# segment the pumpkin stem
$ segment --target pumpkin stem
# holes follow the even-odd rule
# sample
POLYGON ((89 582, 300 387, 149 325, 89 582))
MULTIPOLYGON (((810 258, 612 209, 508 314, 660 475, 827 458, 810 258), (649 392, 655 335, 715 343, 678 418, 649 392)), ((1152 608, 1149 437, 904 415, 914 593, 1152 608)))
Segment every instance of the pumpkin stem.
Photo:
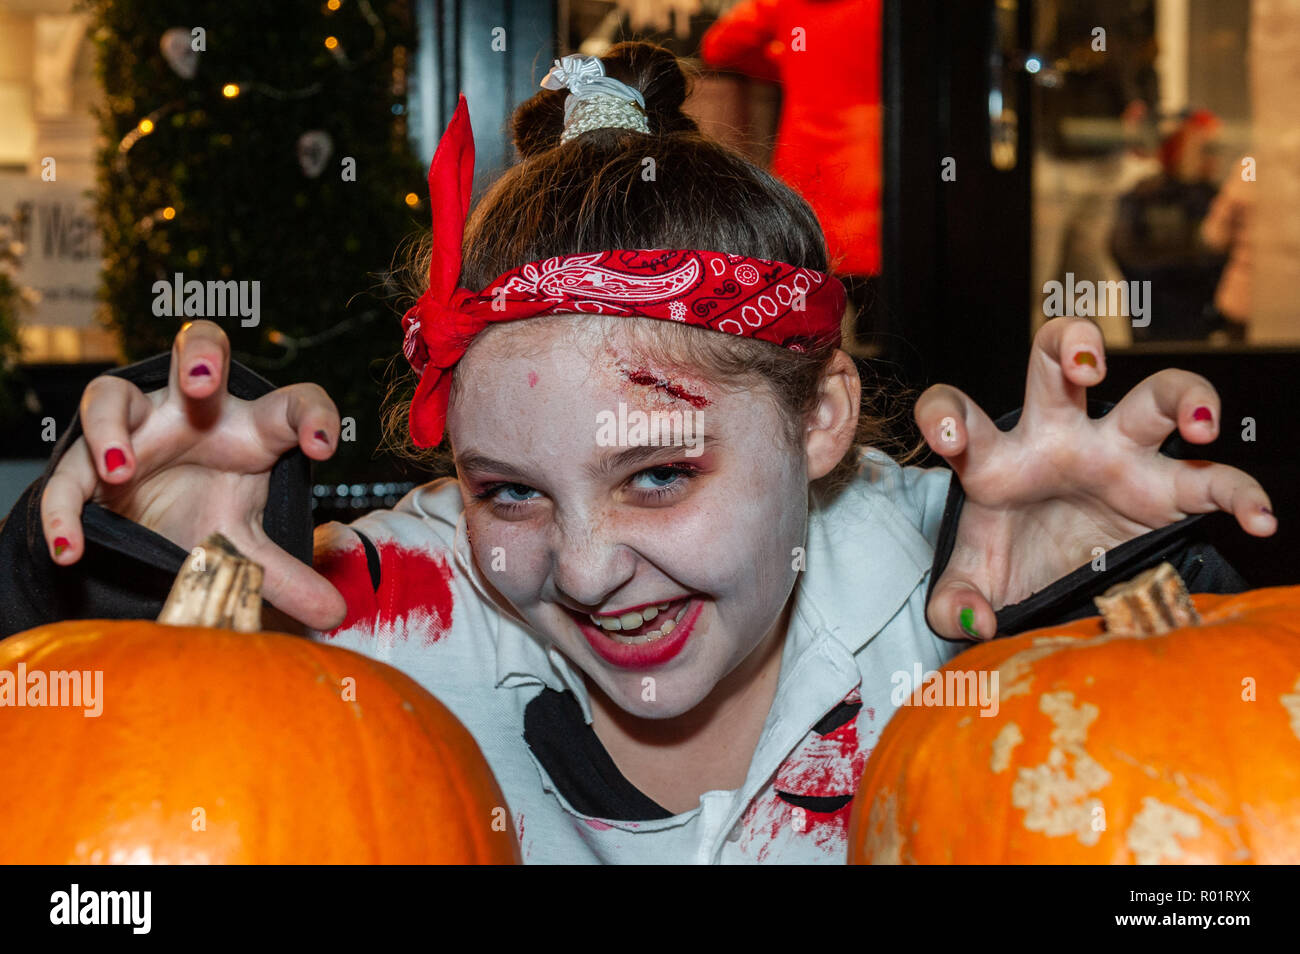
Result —
POLYGON ((261 590, 264 570, 261 565, 242 555, 225 536, 213 532, 201 545, 193 550, 178 575, 158 619, 159 623, 183 626, 199 626, 254 632, 261 630, 261 590))
POLYGON ((1199 625, 1201 620, 1183 581, 1170 562, 1166 561, 1140 574, 1131 580, 1111 587, 1093 600, 1105 621, 1107 631, 1119 636, 1152 636, 1185 627, 1199 625))

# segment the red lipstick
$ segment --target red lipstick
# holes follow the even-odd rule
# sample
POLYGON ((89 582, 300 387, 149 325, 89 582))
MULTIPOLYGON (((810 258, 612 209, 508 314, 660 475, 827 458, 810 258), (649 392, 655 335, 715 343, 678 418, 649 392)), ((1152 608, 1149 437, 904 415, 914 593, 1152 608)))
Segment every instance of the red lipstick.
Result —
POLYGON ((647 643, 630 645, 617 642, 588 620, 572 614, 580 629, 595 652, 608 663, 625 669, 638 670, 650 669, 664 664, 680 653, 691 634, 705 603, 704 598, 696 597, 691 600, 680 621, 670 633, 647 643))

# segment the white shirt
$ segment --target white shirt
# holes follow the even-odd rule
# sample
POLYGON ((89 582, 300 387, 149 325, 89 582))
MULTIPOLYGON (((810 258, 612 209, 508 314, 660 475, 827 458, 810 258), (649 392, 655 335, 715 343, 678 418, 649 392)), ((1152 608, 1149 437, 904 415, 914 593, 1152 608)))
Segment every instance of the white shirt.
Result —
POLYGON ((391 510, 371 512, 350 524, 373 542, 380 553, 382 586, 375 598, 354 595, 370 588, 360 539, 337 521, 316 528, 317 567, 349 598, 349 619, 332 636, 314 631, 311 637, 383 660, 411 676, 448 706, 473 734, 504 792, 525 863, 845 863, 851 795, 883 726, 892 714, 896 674, 935 670, 965 646, 936 637, 925 622, 925 593, 952 471, 945 468, 901 468, 879 451, 865 450, 854 483, 828 504, 812 496, 806 546, 806 568, 798 576, 776 693, 744 784, 738 791, 706 791, 696 808, 670 818, 635 822, 593 818, 577 812, 561 795, 523 738, 523 709, 546 687, 574 693, 588 725, 593 718, 582 674, 503 604, 496 603, 472 559, 458 486, 449 478, 415 488, 391 510), (822 737, 813 727, 843 700, 862 702, 855 718, 822 737), (827 813, 795 806, 776 792, 841 799, 843 806, 827 813))

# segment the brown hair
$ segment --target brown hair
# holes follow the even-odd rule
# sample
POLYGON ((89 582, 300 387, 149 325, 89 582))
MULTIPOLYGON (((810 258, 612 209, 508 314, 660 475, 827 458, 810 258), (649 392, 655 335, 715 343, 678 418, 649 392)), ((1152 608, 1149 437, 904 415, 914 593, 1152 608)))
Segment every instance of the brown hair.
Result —
MULTIPOLYGON (((497 276, 524 263, 556 256, 617 248, 691 248, 741 254, 826 271, 829 263, 824 236, 811 208, 797 193, 738 153, 701 134, 694 120, 681 110, 689 89, 682 63, 669 50, 643 41, 615 44, 601 59, 607 74, 643 92, 650 134, 619 128, 594 129, 561 145, 566 91, 542 89, 514 111, 512 139, 522 159, 499 178, 478 203, 466 223, 460 285, 481 289, 497 276)), ((787 441, 800 448, 805 420, 817 405, 820 380, 835 350, 829 347, 800 354, 764 342, 668 322, 656 322, 657 336, 640 336, 642 354, 665 365, 685 367, 721 384, 745 388, 763 382, 787 422, 787 441)), ((447 465, 447 453, 413 446, 407 428, 407 409, 417 381, 409 369, 388 392, 382 414, 389 447, 400 456, 427 465, 447 465)), ((873 387, 859 418, 857 443, 892 446, 910 460, 920 447, 905 448, 888 438, 889 422, 903 415, 868 413, 884 396, 873 387)), ((427 235, 415 245, 406 265, 406 280, 413 298, 426 288, 431 243, 427 235)), ((857 468, 851 453, 819 483, 828 492, 845 484, 857 468)), ((483 333, 509 332, 506 324, 483 333)))

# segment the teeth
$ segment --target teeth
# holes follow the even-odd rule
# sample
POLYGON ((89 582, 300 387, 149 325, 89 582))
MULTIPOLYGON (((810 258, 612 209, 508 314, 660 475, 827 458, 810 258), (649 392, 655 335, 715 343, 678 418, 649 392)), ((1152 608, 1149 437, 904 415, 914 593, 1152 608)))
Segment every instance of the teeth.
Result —
MULTIPOLYGON (((631 612, 616 616, 598 617, 589 613, 589 617, 595 625, 610 633, 634 629, 655 618, 669 607, 670 602, 649 607, 639 612, 631 612)), ((659 629, 637 636, 610 636, 616 641, 626 645, 639 645, 667 635, 673 631, 684 615, 690 604, 689 598, 679 610, 674 618, 666 620, 659 629)))

